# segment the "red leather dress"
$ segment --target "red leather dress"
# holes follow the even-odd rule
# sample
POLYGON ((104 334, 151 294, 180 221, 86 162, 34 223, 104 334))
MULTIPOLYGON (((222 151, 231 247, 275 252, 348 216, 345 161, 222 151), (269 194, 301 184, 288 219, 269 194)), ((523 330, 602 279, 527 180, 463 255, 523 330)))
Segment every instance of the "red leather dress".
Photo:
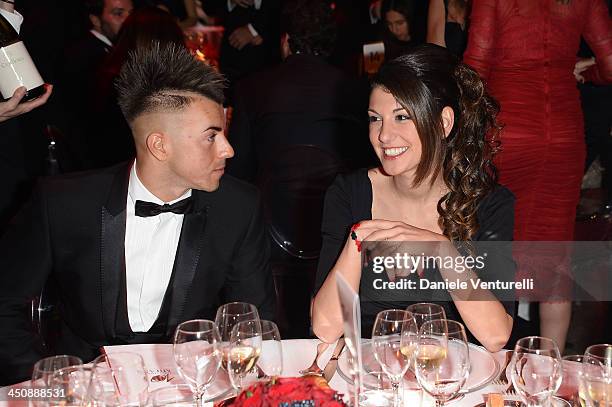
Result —
POLYGON ((474 67, 486 81, 492 94, 502 104, 499 119, 505 126, 501 134, 501 151, 496 158, 501 184, 509 188, 516 196, 514 239, 520 241, 569 241, 573 239, 574 223, 585 159, 584 126, 578 91, 573 73, 581 34, 596 55, 597 67, 587 73, 587 78, 602 81, 612 81, 612 27, 605 0, 572 0, 567 4, 553 0, 474 0, 472 6, 468 46, 463 61, 474 67))

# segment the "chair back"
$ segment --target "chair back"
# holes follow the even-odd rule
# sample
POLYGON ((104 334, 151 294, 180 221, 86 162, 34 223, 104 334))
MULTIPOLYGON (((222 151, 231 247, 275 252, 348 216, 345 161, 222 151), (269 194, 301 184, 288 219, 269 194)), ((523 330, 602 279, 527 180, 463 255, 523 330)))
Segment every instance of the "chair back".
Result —
POLYGON ((346 170, 343 163, 334 153, 315 145, 301 144, 282 146, 271 152, 261 165, 258 180, 258 184, 262 192, 265 218, 271 238, 275 244, 292 257, 300 259, 318 259, 321 243, 321 224, 325 192, 338 173, 346 170))

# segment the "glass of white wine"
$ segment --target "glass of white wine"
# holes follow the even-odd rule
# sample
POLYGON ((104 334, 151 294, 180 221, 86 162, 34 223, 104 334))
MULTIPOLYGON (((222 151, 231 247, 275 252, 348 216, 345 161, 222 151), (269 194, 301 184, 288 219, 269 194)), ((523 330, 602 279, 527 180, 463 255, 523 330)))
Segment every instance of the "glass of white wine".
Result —
POLYGON ((372 350, 375 357, 382 369, 390 379, 393 392, 393 406, 401 406, 402 400, 400 389, 401 380, 406 372, 413 363, 414 353, 418 340, 418 331, 415 320, 410 312, 404 310, 392 309, 379 312, 377 315, 372 332, 372 350))
POLYGON ((209 320, 192 320, 181 323, 177 328, 174 336, 173 355, 179 374, 191 388, 197 405, 203 405, 203 400, 206 390, 212 383, 221 363, 220 351, 218 347, 220 340, 219 332, 214 322, 209 320))
POLYGON ((232 331, 229 348, 228 357, 228 365, 227 369, 232 386, 239 392, 245 387, 253 383, 259 379, 265 377, 265 373, 261 370, 257 364, 262 348, 262 328, 259 320, 242 321, 235 325, 232 331))
POLYGON ((563 367, 559 350, 554 340, 545 337, 529 336, 518 340, 514 349, 514 353, 509 366, 513 385, 519 395, 528 407, 552 406, 553 396, 561 386, 563 367))
POLYGON ((253 304, 241 302, 233 302, 222 305, 218 308, 215 319, 215 322, 219 330, 221 340, 220 347, 222 355, 222 365, 224 369, 227 369, 227 365, 229 349, 229 345, 233 328, 238 323, 243 321, 256 320, 260 319, 257 309, 253 304))
POLYGON ((431 320, 424 323, 419 332, 419 340, 416 352, 416 373, 417 379, 422 388, 436 400, 436 406, 442 406, 457 395, 467 380, 470 369, 469 349, 464 326, 456 321, 445 319, 431 320))
POLYGON ((582 369, 580 379, 581 383, 580 390, 580 400, 586 407, 608 407, 612 405, 612 377, 609 373, 609 368, 602 363, 600 359, 592 356, 587 356, 583 356, 582 369))

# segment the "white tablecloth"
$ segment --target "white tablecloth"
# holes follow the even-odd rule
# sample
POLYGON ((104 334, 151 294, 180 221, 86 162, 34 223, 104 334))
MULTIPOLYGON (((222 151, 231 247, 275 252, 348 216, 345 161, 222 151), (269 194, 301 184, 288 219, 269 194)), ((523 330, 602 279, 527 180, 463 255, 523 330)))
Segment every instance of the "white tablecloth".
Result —
MULTIPOLYGON (((296 340, 283 340, 283 377, 299 376, 299 371, 309 366, 315 357, 317 340, 311 339, 298 339, 296 340)), ((127 345, 107 348, 107 352, 128 350, 142 354, 148 369, 161 368, 174 370, 172 374, 178 380, 178 375, 173 365, 171 345, 127 345)), ((480 390, 467 394, 461 399, 448 403, 449 406, 461 406, 472 407, 484 401, 484 395, 493 392, 500 392, 500 386, 490 385, 480 390)), ((331 387, 344 394, 349 394, 349 386, 337 371, 330 383, 331 387)), ((330 345, 319 360, 319 367, 324 368, 332 354, 334 346, 330 345)), ((26 401, 0 401, 0 406, 28 406, 26 401)), ((406 405, 418 407, 418 396, 414 394, 406 394, 410 399, 406 405)), ((503 367, 505 361, 504 350, 493 355, 503 367)), ((432 405, 425 400, 420 407, 432 405)), ((24 387, 29 383, 23 383, 14 386, 24 387)), ((156 382, 156 386, 161 385, 156 382)))

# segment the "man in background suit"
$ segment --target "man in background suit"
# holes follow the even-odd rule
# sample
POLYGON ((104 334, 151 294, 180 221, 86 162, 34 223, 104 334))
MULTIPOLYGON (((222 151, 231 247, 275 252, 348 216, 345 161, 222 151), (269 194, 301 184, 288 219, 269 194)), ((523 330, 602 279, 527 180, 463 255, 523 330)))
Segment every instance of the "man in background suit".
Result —
POLYGON ((50 281, 57 287, 61 320, 61 331, 55 352, 76 355, 87 361, 93 359, 103 345, 165 342, 169 340, 178 323, 195 318, 214 319, 217 306, 230 301, 245 301, 257 306, 263 319, 273 315, 274 294, 268 265, 269 249, 261 217, 258 191, 253 187, 224 174, 225 162, 235 154, 224 133, 223 96, 223 78, 210 67, 196 60, 182 46, 157 45, 149 49, 139 49, 123 67, 118 84, 119 104, 132 130, 137 150, 136 161, 101 170, 47 179, 36 188, 32 199, 0 242, 0 361, 4 383, 26 379, 35 361, 44 356, 38 336, 32 331, 29 320, 31 301, 50 281))
POLYGON ((366 164, 371 150, 369 143, 366 115, 368 100, 368 83, 361 83, 349 77, 327 61, 336 44, 336 26, 332 18, 332 11, 326 1, 316 0, 299 0, 286 3, 282 13, 283 31, 281 38, 281 53, 284 59, 281 64, 245 79, 238 84, 229 135, 232 143, 236 149, 236 156, 228 165, 228 173, 251 182, 255 181, 261 164, 275 159, 274 151, 282 146, 306 144, 317 146, 333 153, 345 161, 350 158, 357 161, 354 165, 358 167, 366 164))

